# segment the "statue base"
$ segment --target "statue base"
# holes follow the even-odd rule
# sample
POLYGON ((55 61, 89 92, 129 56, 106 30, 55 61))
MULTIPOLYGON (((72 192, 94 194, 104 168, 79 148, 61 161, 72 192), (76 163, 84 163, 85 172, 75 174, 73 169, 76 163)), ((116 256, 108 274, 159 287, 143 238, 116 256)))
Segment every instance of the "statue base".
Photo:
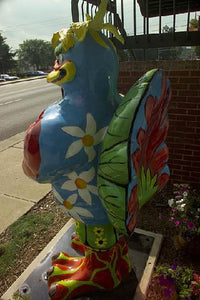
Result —
MULTIPOLYGON (((140 300, 145 299, 146 294, 153 270, 160 248, 162 240, 162 235, 149 232, 136 228, 132 237, 128 240, 129 252, 132 267, 132 271, 129 275, 117 288, 110 292, 102 292, 76 298, 78 300, 108 300, 112 299, 119 300, 123 299, 130 300, 140 300)), ((46 271, 51 265, 51 257, 56 253, 63 251, 73 256, 80 256, 75 250, 71 248, 71 235, 73 234, 75 227, 75 222, 71 219, 62 229, 33 262, 0 299, 7 300, 13 299, 13 295, 16 295, 16 299, 45 300, 49 299, 46 275, 46 271)))

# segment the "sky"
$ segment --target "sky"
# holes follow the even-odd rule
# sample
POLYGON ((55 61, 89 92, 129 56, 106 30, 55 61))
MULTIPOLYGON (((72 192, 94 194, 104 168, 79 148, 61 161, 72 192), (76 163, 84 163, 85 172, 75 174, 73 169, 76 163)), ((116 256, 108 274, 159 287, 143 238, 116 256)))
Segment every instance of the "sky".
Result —
MULTIPOLYGON (((53 33, 58 31, 63 28, 68 28, 72 22, 71 11, 71 0, 0 0, 0 32, 6 39, 6 43, 14 50, 18 49, 19 45, 28 39, 41 39, 47 41, 51 41, 53 33)), ((124 6, 125 24, 125 28, 128 35, 133 34, 133 0, 123 0, 124 6)), ((186 30, 187 18, 187 14, 177 15, 176 22, 177 26, 175 31, 182 31, 186 30)), ((140 11, 138 4, 136 8, 137 22, 137 34, 143 34, 143 19, 140 13, 140 11)), ((151 18, 149 22, 150 26, 150 32, 155 34, 158 29, 158 18, 151 18)), ((167 16, 162 18, 162 27, 166 25, 172 28, 173 20, 173 16, 167 16)), ((120 16, 121 13, 120 0, 117 0, 118 5, 117 9, 120 16)), ((195 14, 191 14, 191 18, 193 18, 195 14)), ((79 3, 81 6, 82 1, 80 0, 79 3)))
POLYGON ((68 28, 72 21, 71 14, 71 0, 0 0, 0 32, 2 36, 7 38, 6 42, 13 50, 17 49, 19 44, 28 39, 42 39, 46 41, 51 41, 53 33, 63 28, 68 28))

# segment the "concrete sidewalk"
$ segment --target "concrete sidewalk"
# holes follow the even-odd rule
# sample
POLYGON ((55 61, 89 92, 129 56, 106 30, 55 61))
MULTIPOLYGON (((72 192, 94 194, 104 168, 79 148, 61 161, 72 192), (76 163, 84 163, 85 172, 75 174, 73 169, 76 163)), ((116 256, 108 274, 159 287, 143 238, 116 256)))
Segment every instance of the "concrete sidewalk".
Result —
POLYGON ((4 141, 0 142, 0 167, 1 165, 0 179, 0 233, 6 229, 10 225, 26 212, 37 202, 41 199, 51 190, 51 186, 48 184, 39 184, 25 176, 22 169, 23 149, 23 142, 25 134, 26 133, 22 132, 4 141))

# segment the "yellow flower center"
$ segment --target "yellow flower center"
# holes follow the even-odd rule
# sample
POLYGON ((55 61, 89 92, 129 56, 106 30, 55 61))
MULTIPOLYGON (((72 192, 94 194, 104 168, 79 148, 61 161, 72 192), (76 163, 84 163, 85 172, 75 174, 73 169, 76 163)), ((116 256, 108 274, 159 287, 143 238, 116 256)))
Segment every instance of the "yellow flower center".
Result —
POLYGON ((85 189, 87 186, 87 182, 84 180, 80 178, 77 178, 75 181, 75 183, 78 189, 85 189))
POLYGON ((70 210, 74 207, 73 206, 69 201, 65 200, 63 203, 64 207, 68 210, 70 210))
POLYGON ((89 135, 85 135, 82 139, 82 142, 85 147, 89 147, 93 145, 94 144, 94 140, 93 136, 89 135))
POLYGON ((101 236, 104 234, 104 229, 100 227, 95 227, 94 230, 93 230, 96 235, 101 236))
POLYGON ((106 246, 107 242, 106 238, 97 238, 95 241, 95 245, 96 243, 97 247, 101 248, 106 246))

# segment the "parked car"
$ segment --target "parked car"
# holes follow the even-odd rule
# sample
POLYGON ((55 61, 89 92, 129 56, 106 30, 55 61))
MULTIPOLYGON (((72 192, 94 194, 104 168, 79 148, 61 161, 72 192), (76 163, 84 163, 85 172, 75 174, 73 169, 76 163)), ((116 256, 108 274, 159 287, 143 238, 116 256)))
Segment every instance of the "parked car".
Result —
POLYGON ((41 71, 35 71, 31 72, 29 72, 28 71, 27 76, 31 77, 29 76, 44 76, 48 74, 48 73, 41 71))
POLYGON ((6 74, 1 74, 0 77, 6 80, 6 81, 15 80, 19 79, 19 77, 6 74))
POLYGON ((0 74, 0 82, 5 82, 6 81, 3 77, 2 79, 0 74))

